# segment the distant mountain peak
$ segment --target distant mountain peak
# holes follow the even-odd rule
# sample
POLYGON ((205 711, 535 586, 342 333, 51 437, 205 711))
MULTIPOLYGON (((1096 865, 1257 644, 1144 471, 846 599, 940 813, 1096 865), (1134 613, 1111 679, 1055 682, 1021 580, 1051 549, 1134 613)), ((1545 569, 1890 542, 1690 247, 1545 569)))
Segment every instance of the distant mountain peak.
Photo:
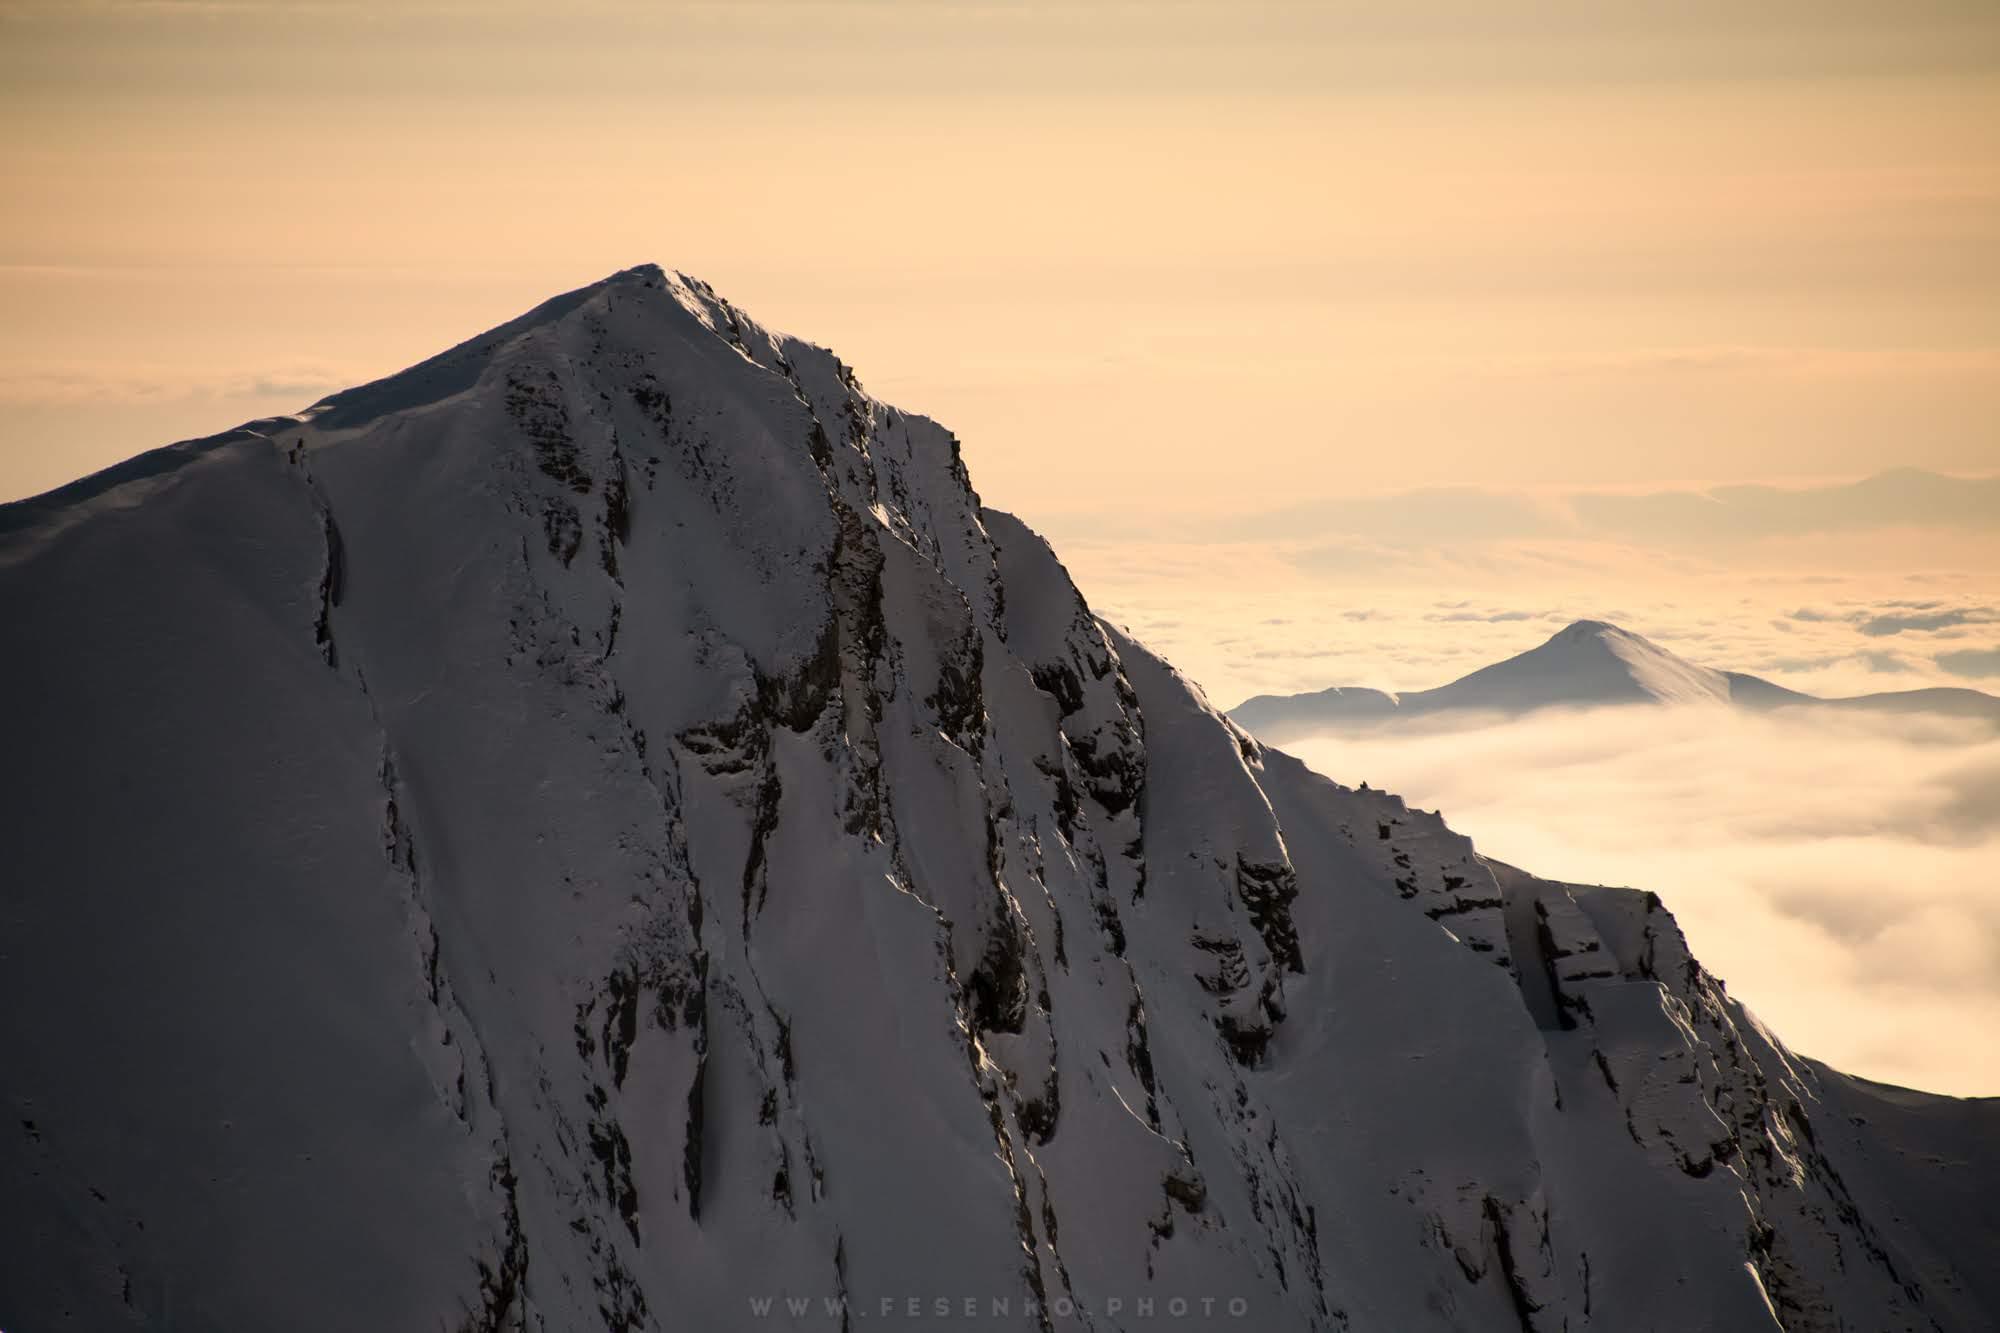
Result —
POLYGON ((1402 695, 1404 706, 1485 709, 1508 712, 1547 706, 1639 702, 1727 702, 1730 693, 1725 675, 1690 662, 1640 636, 1606 622, 1586 619, 1574 622, 1537 647, 1434 690, 1402 695))
POLYGON ((1614 645, 1634 646, 1681 660, 1674 654, 1642 635, 1612 622, 1593 619, 1580 619, 1570 623, 1549 637, 1542 646, 1546 648, 1601 646, 1608 650, 1615 650, 1614 645))
POLYGON ((1231 711, 1232 720, 1276 744, 1326 728, 1450 711, 1514 716, 1544 708, 1622 705, 1723 705, 1754 709, 1794 706, 1817 706, 1885 713, 1931 713, 2000 721, 2000 699, 1970 689, 1934 688, 1824 700, 1748 674, 1722 671, 1697 664, 1635 632, 1603 620, 1579 618, 1535 647, 1433 689, 1392 694, 1362 687, 1346 686, 1287 696, 1259 695, 1231 711))

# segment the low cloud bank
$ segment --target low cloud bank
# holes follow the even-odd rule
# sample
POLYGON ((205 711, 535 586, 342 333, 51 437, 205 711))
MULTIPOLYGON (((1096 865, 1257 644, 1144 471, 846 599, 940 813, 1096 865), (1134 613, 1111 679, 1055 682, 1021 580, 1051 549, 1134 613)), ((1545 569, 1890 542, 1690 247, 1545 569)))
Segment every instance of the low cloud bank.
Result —
POLYGON ((2000 1092, 2000 861, 2000 730, 1952 719, 1743 713, 1699 707, 1599 709, 1306 740, 1285 747, 1337 781, 1382 786, 1444 816, 1486 852, 1551 879, 1653 888, 1676 914, 1701 959, 1796 1050, 1868 1078, 1962 1096, 2000 1092))

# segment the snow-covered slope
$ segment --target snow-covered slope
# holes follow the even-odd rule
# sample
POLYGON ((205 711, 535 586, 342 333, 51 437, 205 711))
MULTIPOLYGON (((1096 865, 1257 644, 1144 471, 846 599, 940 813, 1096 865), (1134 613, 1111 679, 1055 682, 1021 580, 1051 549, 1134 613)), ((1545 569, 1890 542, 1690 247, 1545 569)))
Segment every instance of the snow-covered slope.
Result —
POLYGON ((1014 518, 981 508, 946 431, 870 398, 827 351, 766 331, 697 282, 648 267, 613 276, 395 378, 0 509, 0 697, 7 699, 0 973, 0 1328, 557 1330, 782 1327, 1420 1329, 1987 1328, 2000 1304, 1994 1106, 1864 1086, 1788 1053, 1690 959, 1669 915, 1647 894, 1546 883, 1483 859, 1433 815, 1322 779, 1224 721, 1186 679, 1091 614, 1049 549, 1014 518))
POLYGON ((1971 689, 1937 688, 1827 699, 1791 690, 1754 676, 1698 666, 1630 631, 1600 621, 1582 620, 1570 624, 1537 647, 1433 689, 1396 694, 1347 686, 1297 695, 1252 697, 1231 711, 1229 717, 1266 740, 1281 743, 1325 729, 1447 712, 1517 715, 1548 707, 1590 707, 1635 704, 1708 704, 1748 708, 1819 707, 1882 712, 1926 713, 2000 720, 2000 699, 1971 689))

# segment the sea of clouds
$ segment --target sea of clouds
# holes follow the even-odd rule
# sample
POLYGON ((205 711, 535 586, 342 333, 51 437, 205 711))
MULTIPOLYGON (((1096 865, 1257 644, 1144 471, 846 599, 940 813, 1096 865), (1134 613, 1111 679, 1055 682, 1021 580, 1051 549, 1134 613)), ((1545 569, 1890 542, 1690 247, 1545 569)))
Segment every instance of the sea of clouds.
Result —
MULTIPOLYGON (((1224 710, 1253 695, 1360 685, 1391 690, 1427 689, 1536 646, 1574 619, 1613 621, 1692 661, 1828 697, 1942 686, 2000 691, 2000 481, 1904 472, 1841 485, 1668 490, 1645 494, 1513 493, 1472 489, 1301 501, 1267 514, 1173 524, 1124 513, 1050 525, 1055 546, 1095 609, 1174 662, 1224 710)), ((1797 1050, 1867 1077, 1962 1095, 2000 1092, 2000 738, 1989 725, 1962 718, 1636 708, 1503 719, 1450 719, 1288 745, 1336 781, 1380 785, 1444 816, 1490 854, 1547 877, 1657 890, 1688 931, 1698 955, 1797 1050)))
POLYGON ((1963 1096, 2000 1091, 2000 888, 2000 729, 1963 720, 1789 711, 1759 715, 1717 707, 1629 707, 1540 713, 1310 739, 1286 747, 1337 780, 1385 787, 1426 808, 1439 808, 1486 853, 1552 879, 1637 886, 1657 891, 1686 930, 1697 956, 1796 1050, 1865 1077, 1963 1096))

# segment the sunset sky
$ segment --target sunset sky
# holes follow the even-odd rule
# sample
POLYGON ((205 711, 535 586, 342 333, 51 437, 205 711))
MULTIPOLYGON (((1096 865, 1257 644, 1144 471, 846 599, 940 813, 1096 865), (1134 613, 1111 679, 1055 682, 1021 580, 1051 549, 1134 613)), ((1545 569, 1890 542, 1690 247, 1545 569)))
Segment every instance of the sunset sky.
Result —
POLYGON ((1346 678, 1411 688, 1491 657, 1491 643, 1390 634, 1262 635, 1260 659, 1220 650, 1216 627, 1173 633, 1211 587, 1226 609, 1256 590, 1301 616, 1473 600, 1495 615, 1623 614, 1640 628, 1808 688, 1861 689, 1882 673, 1964 684, 2000 640, 1868 643, 1798 623, 1704 644, 1688 607, 1735 607, 1711 630, 1762 624, 1814 600, 1991 602, 2000 561, 2000 492, 1859 495, 1836 523, 1703 522, 1602 494, 1702 497, 1719 485, 1842 486, 1894 467, 1968 477, 2000 470, 2000 9, 1983 0, 1641 3, 912 3, 544 4, 323 0, 0 0, 0 177, 0 498, 34 493, 170 439, 210 433, 404 366, 561 291, 646 260, 700 275, 763 320, 834 347, 879 395, 955 429, 983 494, 1050 533, 1099 603, 1159 638, 1222 699, 1346 678))
MULTIPOLYGON (((763 321, 835 348, 875 394, 952 427, 983 496, 1049 533, 1095 607, 1134 626, 1229 706, 1252 692, 1351 684, 1422 688, 1532 645, 1573 616, 1612 618, 1698 660, 1828 692, 2000 683, 2000 486, 2000 417, 2000 7, 1991 0, 1295 3, 589 3, 153 0, 0 1, 0 500, 36 493, 155 445, 282 411, 404 366, 563 291, 647 260, 698 275, 763 321)), ((1952 976, 2000 1016, 2000 942, 1980 897, 1924 937, 1954 941, 1952 976)), ((1894 872, 1897 845, 1958 848, 1933 868, 2000 890, 1993 822, 1946 835, 1920 818, 1859 864, 1894 872)), ((1806 1022, 1835 1002, 1785 980, 1828 969, 1803 950, 1762 995, 1806 1022)), ((1854 1065, 1937 1086, 1949 1068, 1894 1065, 1894 1037, 1871 1028, 1854 1065)), ((1944 790, 1928 760, 1870 733, 1868 763, 1944 790)), ((1963 754, 1969 788, 2000 804, 2000 754, 1963 754)), ((1887 982, 1920 985, 1922 948, 1887 982)), ((1840 1059, 1838 1022, 1807 1049, 1840 1059)), ((1761 753, 1771 738, 1734 736, 1729 754, 1761 753)))
POLYGON ((645 260, 699 274, 764 320, 834 346, 879 394, 952 425, 992 501, 1044 519, 1123 501, 1171 511, 1253 510, 1306 498, 1437 485, 1617 485, 1857 477, 1892 464, 1992 472, 2000 384, 2000 9, 1984 0, 1638 3, 905 3, 549 4, 305 0, 0 0, 0 174, 8 184, 0 225, 0 495, 34 492, 171 437, 207 432, 397 368, 564 289, 645 260))

